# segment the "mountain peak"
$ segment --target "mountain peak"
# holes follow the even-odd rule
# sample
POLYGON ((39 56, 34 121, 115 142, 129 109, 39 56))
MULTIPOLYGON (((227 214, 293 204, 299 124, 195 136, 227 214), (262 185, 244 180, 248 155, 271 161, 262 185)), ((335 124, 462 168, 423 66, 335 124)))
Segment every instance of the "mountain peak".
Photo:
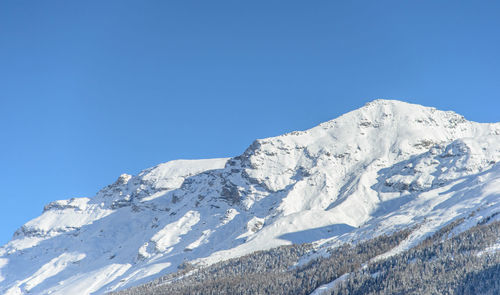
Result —
POLYGON ((365 104, 365 106, 382 105, 413 105, 417 106, 417 105, 405 102, 400 100, 388 99, 375 99, 371 101, 370 101, 365 104))
POLYGON ((499 208, 498 186, 492 185, 500 176, 497 163, 500 159, 500 125, 469 122, 458 114, 394 100, 375 100, 358 109, 308 130, 257 140, 240 156, 232 158, 201 160, 175 160, 144 170, 136 176, 122 174, 115 183, 101 190, 92 198, 77 198, 52 202, 45 209, 42 215, 25 224, 8 244, 0 248, 0 294, 44 294, 103 293, 131 286, 176 270, 188 261, 194 264, 206 264, 285 244, 311 242, 334 244, 349 241, 358 241, 403 228, 422 225, 408 243, 415 242, 457 218, 474 218, 492 213, 499 208))

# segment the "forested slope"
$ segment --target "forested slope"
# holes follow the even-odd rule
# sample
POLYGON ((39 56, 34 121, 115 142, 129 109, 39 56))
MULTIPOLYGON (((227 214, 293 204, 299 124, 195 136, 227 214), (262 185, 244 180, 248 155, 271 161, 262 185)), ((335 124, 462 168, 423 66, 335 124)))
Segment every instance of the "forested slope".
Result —
POLYGON ((453 222, 408 251, 383 259, 377 257, 393 248, 410 235, 412 230, 399 231, 389 236, 385 235, 354 245, 346 244, 330 250, 328 256, 314 259, 304 264, 296 264, 301 258, 315 251, 313 245, 307 244, 280 247, 267 251, 260 251, 243 257, 222 262, 203 268, 182 271, 176 274, 163 277, 148 284, 112 294, 118 295, 167 294, 309 294, 322 285, 338 279, 336 283, 324 288, 324 294, 489 294, 500 294, 500 253, 498 252, 500 232, 500 221, 486 222, 488 218, 463 233, 453 234, 455 228, 462 223, 463 218, 453 222))

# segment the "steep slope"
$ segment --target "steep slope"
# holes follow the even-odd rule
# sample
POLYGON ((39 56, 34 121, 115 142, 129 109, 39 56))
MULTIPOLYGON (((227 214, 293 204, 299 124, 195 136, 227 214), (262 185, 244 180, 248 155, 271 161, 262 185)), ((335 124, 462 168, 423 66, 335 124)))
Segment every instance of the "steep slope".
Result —
MULTIPOLYGON (((347 241, 359 241, 417 224, 422 225, 394 251, 402 251, 415 245, 425 237, 454 219, 476 213, 479 218, 499 211, 500 177, 497 163, 500 159, 500 124, 482 124, 468 121, 457 114, 397 101, 377 100, 361 108, 309 130, 256 141, 240 156, 228 159, 168 162, 146 170, 136 176, 124 175, 93 197, 58 201, 48 204, 41 216, 29 222, 16 232, 12 240, 0 249, 0 292, 10 294, 34 293, 39 294, 97 294, 139 284, 175 270, 183 263, 210 263, 285 244, 319 241, 326 248, 347 241)), ((475 223, 470 218, 463 226, 463 231, 475 223)))

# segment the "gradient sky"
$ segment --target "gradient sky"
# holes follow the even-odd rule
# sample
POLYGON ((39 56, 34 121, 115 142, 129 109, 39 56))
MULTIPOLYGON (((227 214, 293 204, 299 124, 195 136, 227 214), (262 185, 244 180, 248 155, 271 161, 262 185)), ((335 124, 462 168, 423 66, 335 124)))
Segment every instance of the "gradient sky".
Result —
POLYGON ((175 159, 226 157, 238 155, 255 139, 277 135, 294 130, 303 130, 357 108, 376 98, 398 99, 458 112, 470 120, 482 122, 500 121, 500 1, 346 1, 188 1, 133 1, 3 0, 0 6, 0 244, 7 242, 18 227, 40 214, 44 205, 53 200, 93 195, 102 187, 114 181, 122 173, 136 174, 141 170, 159 163, 175 159))

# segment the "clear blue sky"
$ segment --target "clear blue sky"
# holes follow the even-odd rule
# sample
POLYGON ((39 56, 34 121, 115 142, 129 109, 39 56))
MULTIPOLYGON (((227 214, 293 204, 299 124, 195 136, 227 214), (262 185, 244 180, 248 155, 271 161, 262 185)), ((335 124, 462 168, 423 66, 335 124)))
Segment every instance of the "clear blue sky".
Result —
POLYGON ((233 1, 123 1, 52 1, 3 0, 0 6, 0 244, 7 242, 18 227, 41 213, 44 204, 54 200, 93 195, 102 187, 112 182, 123 172, 135 174, 143 169, 172 159, 225 157, 239 155, 255 139, 308 128, 359 107, 376 98, 399 99, 459 112, 471 120, 489 122, 500 121, 500 1, 482 1, 233 1))

